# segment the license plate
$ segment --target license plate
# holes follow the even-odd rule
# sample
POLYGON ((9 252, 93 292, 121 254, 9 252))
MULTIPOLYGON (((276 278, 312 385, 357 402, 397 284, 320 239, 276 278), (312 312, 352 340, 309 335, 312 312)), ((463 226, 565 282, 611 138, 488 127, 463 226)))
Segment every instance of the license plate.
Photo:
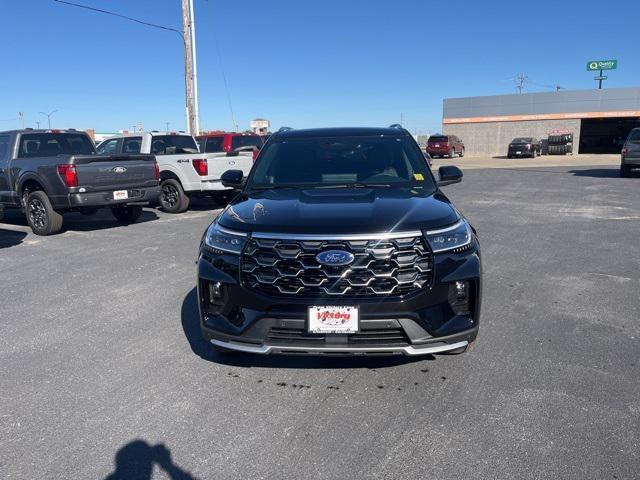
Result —
POLYGON ((520 151, 516 151, 516 154, 520 155, 522 152, 520 151))
POLYGON ((356 333, 359 331, 359 312, 358 307, 350 306, 312 306, 308 308, 309 324, 309 333, 343 333, 341 334, 356 333))
POLYGON ((436 147, 440 147, 440 145, 438 144, 433 145, 436 147))
POLYGON ((118 191, 114 191, 113 194, 113 199, 116 200, 121 200, 128 199, 128 191, 126 190, 120 190, 118 191))

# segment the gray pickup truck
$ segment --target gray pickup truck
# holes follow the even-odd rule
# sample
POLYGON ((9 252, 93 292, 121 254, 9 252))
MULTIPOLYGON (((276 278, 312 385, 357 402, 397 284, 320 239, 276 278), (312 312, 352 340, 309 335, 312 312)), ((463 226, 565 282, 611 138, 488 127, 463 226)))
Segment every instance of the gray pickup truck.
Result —
POLYGON ((136 221, 142 213, 142 204, 157 201, 160 194, 158 166, 153 155, 97 155, 93 142, 86 133, 74 130, 41 130, 26 129, 0 132, 0 206, 22 208, 33 232, 38 235, 50 235, 60 232, 62 225, 64 212, 77 211, 89 215, 103 207, 110 207, 114 217, 122 223, 131 223, 136 221))

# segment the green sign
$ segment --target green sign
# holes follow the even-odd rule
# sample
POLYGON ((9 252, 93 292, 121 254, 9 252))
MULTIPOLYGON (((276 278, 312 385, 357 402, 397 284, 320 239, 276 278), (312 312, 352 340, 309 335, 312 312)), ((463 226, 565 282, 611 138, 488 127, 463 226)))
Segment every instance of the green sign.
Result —
POLYGON ((587 64, 587 70, 589 71, 610 70, 617 69, 617 60, 599 60, 595 61, 589 61, 587 64))

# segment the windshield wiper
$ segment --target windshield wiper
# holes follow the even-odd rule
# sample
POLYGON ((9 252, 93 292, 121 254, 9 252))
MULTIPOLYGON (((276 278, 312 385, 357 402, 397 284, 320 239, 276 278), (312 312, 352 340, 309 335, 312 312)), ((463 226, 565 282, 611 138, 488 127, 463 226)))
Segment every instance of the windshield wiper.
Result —
POLYGON ((302 187, 294 185, 262 185, 258 186, 254 186, 250 187, 250 190, 263 190, 282 189, 298 189, 302 188, 302 187))
POLYGON ((326 189, 331 188, 365 188, 388 187, 392 187, 392 184, 382 183, 370 183, 352 182, 354 183, 334 184, 322 185, 311 187, 310 188, 326 189))

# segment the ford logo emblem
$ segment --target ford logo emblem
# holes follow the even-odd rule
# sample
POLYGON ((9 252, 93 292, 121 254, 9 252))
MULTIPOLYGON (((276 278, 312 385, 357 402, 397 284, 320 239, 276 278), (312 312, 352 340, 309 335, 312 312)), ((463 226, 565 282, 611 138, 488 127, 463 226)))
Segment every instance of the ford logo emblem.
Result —
POLYGON ((340 266, 347 265, 353 262, 355 258, 354 255, 349 252, 344 251, 340 250, 327 250, 329 251, 324 251, 316 255, 316 259, 320 264, 332 266, 340 266))
POLYGON ((111 170, 115 173, 125 173, 127 170, 127 168, 120 166, 116 166, 118 167, 115 167, 111 170))

